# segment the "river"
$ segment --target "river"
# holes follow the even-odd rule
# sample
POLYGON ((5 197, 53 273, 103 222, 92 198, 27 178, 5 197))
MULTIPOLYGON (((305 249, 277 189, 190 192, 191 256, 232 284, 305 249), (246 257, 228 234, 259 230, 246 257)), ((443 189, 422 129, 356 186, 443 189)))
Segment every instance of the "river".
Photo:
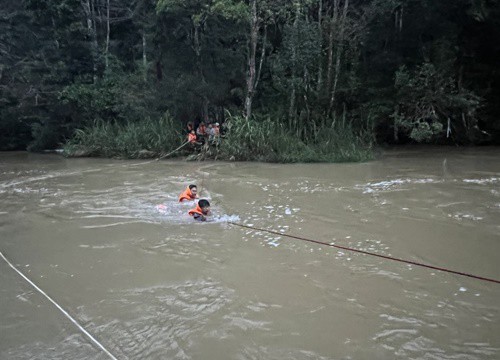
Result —
MULTIPOLYGON (((118 359, 271 359, 500 359, 500 285, 324 246, 261 231, 230 225, 228 221, 438 266, 500 280, 500 148, 404 148, 383 151, 376 161, 358 164, 282 164, 164 161, 130 161, 106 159, 67 159, 61 156, 21 153, 0 153, 0 251, 22 272, 49 295, 118 359), (202 196, 211 200, 214 222, 196 223, 186 215, 189 205, 176 204, 177 195, 190 183, 197 183, 202 196)), ((107 359, 107 355, 96 346, 50 302, 0 259, 0 359, 107 359)))

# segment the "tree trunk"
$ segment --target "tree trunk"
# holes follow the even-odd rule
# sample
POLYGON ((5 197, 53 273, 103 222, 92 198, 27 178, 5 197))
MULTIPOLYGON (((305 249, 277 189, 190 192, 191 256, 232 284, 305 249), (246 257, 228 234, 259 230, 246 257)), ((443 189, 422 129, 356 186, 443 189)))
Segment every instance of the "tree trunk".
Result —
POLYGON ((396 106, 395 109, 393 116, 393 138, 395 143, 398 143, 399 141, 399 106, 396 106))
POLYGON ((201 75, 201 47, 199 39, 199 26, 198 24, 194 24, 194 44, 193 48, 195 52, 196 58, 196 66, 198 74, 201 75))
POLYGON ((147 81, 147 63, 146 44, 146 32, 145 28, 143 28, 142 35, 142 57, 143 63, 144 81, 147 81))
POLYGON ((293 85, 292 90, 290 97, 289 114, 288 116, 289 120, 289 129, 292 129, 292 127, 294 123, 295 113, 294 115, 295 109, 295 100, 296 94, 295 85, 294 87, 293 85))
POLYGON ((260 59, 259 64, 259 66, 254 86, 254 94, 255 94, 261 75, 264 60, 265 56, 266 43, 267 39, 267 26, 264 26, 264 33, 262 41, 262 46, 260 59))
POLYGON ((201 82, 204 86, 203 93, 201 96, 203 101, 202 106, 202 115, 203 121, 208 122, 208 113, 209 101, 205 91, 207 83, 203 72, 201 54, 200 29, 200 23, 194 23, 194 44, 193 48, 195 52, 196 58, 196 66, 197 72, 201 82))
POLYGON ((327 81, 325 89, 327 93, 331 90, 331 85, 333 66, 333 45, 335 26, 337 22, 338 18, 338 11, 340 0, 334 0, 333 7, 333 11, 332 18, 330 24, 329 35, 328 52, 327 75, 327 81))
POLYGON ((81 4, 84 10, 86 17, 88 35, 89 35, 91 42, 91 48, 93 64, 93 82, 95 83, 97 80, 97 52, 98 48, 97 39, 94 16, 92 9, 90 0, 81 0, 81 4))
POLYGON ((202 117, 205 123, 207 123, 209 118, 209 106, 210 102, 206 95, 205 97, 204 95, 203 100, 203 112, 202 117))
POLYGON ((336 54, 335 74, 330 100, 329 109, 328 113, 331 113, 335 100, 337 86, 340 73, 341 57, 343 48, 343 44, 345 31, 345 26, 348 8, 349 4, 349 0, 344 0, 344 6, 340 25, 339 34, 339 40, 337 45, 336 54))
POLYGON ((467 122, 466 119, 464 112, 462 112, 461 115, 462 123, 465 130, 466 138, 469 138, 469 127, 467 122))
MULTIPOLYGON (((303 98, 306 109, 306 124, 310 125, 311 115, 308 93, 310 88, 309 83, 313 81, 308 79, 313 77, 308 75, 310 74, 309 73, 307 69, 306 65, 304 65, 303 73, 304 91, 303 98)), ((306 138, 307 134, 307 127, 303 125, 304 133, 304 138, 306 138)))
POLYGON ((320 41, 320 50, 318 60, 318 70, 317 85, 317 89, 318 93, 321 89, 322 83, 322 75, 323 77, 322 70, 323 72, 322 63, 322 49, 323 43, 322 22, 322 18, 323 0, 319 0, 318 19, 318 34, 320 41))
POLYGON ((400 34, 402 32, 403 24, 403 17, 404 11, 404 7, 402 4, 401 9, 401 13, 399 19, 399 30, 400 34))
POLYGON ((107 30, 106 35, 106 39, 105 58, 105 68, 107 71, 109 64, 109 59, 108 55, 109 53, 110 33, 110 0, 107 0, 106 17, 106 28, 107 30))
POLYGON ((250 39, 250 44, 248 59, 247 80, 246 78, 247 88, 247 92, 245 102, 245 116, 247 121, 250 119, 252 111, 252 102, 254 94, 255 89, 256 73, 256 52, 258 36, 259 27, 259 23, 257 13, 257 7, 256 0, 252 0, 251 7, 250 39))
POLYGON ((293 27, 292 55, 292 65, 291 76, 292 82, 290 98, 289 113, 289 127, 291 130, 293 124, 295 124, 296 110, 295 112, 296 92, 295 82, 296 74, 297 51, 298 33, 298 22, 300 15, 300 4, 296 3, 296 12, 293 27))

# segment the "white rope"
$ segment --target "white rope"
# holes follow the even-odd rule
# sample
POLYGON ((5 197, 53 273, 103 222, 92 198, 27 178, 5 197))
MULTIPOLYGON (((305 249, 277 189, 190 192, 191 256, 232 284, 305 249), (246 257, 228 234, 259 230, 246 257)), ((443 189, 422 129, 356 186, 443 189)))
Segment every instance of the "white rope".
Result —
POLYGON ((73 323, 78 327, 80 331, 84 333, 87 337, 113 360, 117 360, 117 358, 112 354, 100 343, 86 330, 66 311, 59 305, 49 296, 20 271, 4 256, 2 252, 0 252, 0 255, 6 263, 22 277, 30 284, 40 293, 44 296, 55 306, 73 323))
POLYGON ((155 159, 145 162, 136 163, 132 164, 125 164, 131 166, 136 166, 148 164, 153 162, 158 161, 162 159, 171 155, 179 150, 188 144, 190 143, 187 141, 185 142, 177 148, 170 152, 155 159))

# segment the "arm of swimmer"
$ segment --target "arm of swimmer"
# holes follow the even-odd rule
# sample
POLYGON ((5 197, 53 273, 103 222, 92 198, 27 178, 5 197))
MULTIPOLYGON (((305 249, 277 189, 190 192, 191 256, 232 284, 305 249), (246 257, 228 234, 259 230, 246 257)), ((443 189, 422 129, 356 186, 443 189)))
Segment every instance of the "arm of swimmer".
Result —
POLYGON ((206 217, 202 215, 198 214, 194 214, 194 216, 193 216, 195 220, 204 222, 205 220, 206 222, 206 217))

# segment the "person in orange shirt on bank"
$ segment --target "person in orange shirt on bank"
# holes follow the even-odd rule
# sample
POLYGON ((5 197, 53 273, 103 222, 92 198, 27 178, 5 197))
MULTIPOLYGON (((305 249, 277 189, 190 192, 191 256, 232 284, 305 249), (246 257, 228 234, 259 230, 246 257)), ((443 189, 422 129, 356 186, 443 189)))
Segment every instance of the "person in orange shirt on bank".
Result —
POLYGON ((198 203, 194 209, 189 210, 188 214, 193 217, 196 221, 203 221, 201 222, 207 221, 207 216, 211 215, 210 214, 210 204, 208 200, 204 199, 200 199, 198 203))
POLYGON ((192 146, 201 145, 201 143, 196 140, 198 140, 194 130, 190 130, 192 131, 187 135, 187 142, 189 142, 192 146))
POLYGON ((197 186, 193 184, 191 184, 180 194, 179 198, 179 202, 183 202, 185 200, 192 201, 190 200, 195 200, 197 197, 197 186))

